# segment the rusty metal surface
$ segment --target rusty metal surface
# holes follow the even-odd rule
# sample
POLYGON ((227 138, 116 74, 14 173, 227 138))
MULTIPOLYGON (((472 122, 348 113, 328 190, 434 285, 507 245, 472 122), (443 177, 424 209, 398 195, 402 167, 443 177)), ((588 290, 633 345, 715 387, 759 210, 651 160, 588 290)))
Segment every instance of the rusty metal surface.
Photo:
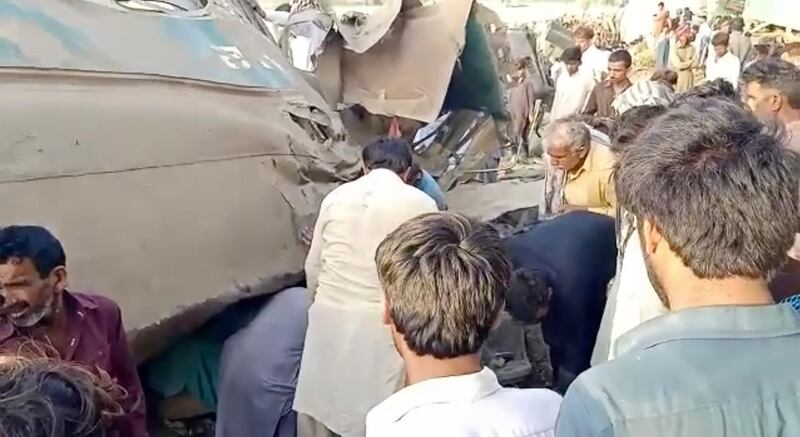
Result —
POLYGON ((356 174, 360 149, 344 143, 340 120, 258 31, 238 18, 179 18, 158 14, 128 12, 80 0, 0 0, 0 183, 0 224, 31 223, 49 226, 62 241, 67 250, 71 287, 105 294, 119 302, 138 358, 145 359, 169 344, 171 340, 196 328, 231 302, 256 294, 271 293, 301 281, 305 252, 297 240, 297 224, 309 222, 325 192, 356 174), (230 69, 210 45, 219 43, 239 47, 251 69, 230 69), (273 56, 271 67, 257 70, 261 54, 273 56))

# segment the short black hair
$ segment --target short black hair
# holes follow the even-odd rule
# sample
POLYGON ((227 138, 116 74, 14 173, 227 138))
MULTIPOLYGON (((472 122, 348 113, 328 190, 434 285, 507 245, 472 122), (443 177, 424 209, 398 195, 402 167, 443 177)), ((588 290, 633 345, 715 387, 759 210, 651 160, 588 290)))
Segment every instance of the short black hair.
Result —
POLYGON ((640 133, 646 129, 654 119, 664 114, 667 110, 666 106, 658 105, 643 105, 634 107, 626 111, 615 119, 612 126, 610 149, 616 154, 620 152, 634 141, 640 133))
POLYGON ((511 281, 505 295, 505 310, 517 321, 528 324, 534 324, 541 321, 537 317, 541 310, 549 307, 553 287, 550 273, 543 270, 516 269, 512 274, 511 281))
POLYGON ((743 18, 741 17, 736 17, 731 20, 730 25, 731 31, 737 31, 742 32, 744 29, 745 24, 743 18))
POLYGON ((622 62, 625 64, 626 68, 630 68, 632 64, 632 58, 629 52, 623 49, 618 49, 620 50, 616 50, 609 55, 608 62, 611 63, 622 62))
POLYGON ((793 242, 800 207, 799 180, 796 171, 796 156, 782 145, 783 138, 772 128, 765 126, 749 111, 726 99, 712 98, 695 98, 687 101, 654 120, 648 128, 638 136, 633 147, 625 148, 620 156, 615 173, 615 182, 620 205, 640 220, 649 219, 683 261, 699 278, 718 279, 736 276, 752 278, 768 278, 781 267, 793 242))
POLYGON ((58 239, 49 231, 43 227, 30 225, 12 225, 0 229, 0 264, 6 264, 11 258, 30 259, 34 265, 41 278, 45 278, 57 267, 66 266, 66 258, 64 250, 58 239))
POLYGON ((675 99, 671 106, 679 106, 690 100, 697 98, 722 98, 727 99, 738 105, 743 106, 740 95, 734 86, 729 81, 719 78, 693 87, 676 95, 675 99))
POLYGON ((719 46, 729 46, 729 36, 727 33, 723 32, 718 32, 712 37, 711 42, 712 46, 716 47, 719 46))
POLYGON ((764 87, 778 91, 787 98, 790 107, 794 109, 800 109, 800 68, 789 62, 781 59, 770 58, 756 62, 746 68, 742 74, 742 81, 745 83, 755 82, 764 87))
POLYGON ((565 62, 581 62, 582 57, 582 53, 579 47, 576 46, 565 49, 561 56, 561 61, 565 62))
POLYGON ((659 2, 657 5, 657 6, 662 7, 666 6, 665 5, 664 2, 659 2))
POLYGON ((755 44, 753 47, 754 50, 758 55, 767 56, 770 54, 770 46, 766 44, 755 44))
POLYGON ((362 158, 367 169, 372 170, 381 168, 390 170, 398 174, 402 174, 410 168, 413 160, 411 149, 408 143, 404 140, 396 138, 382 138, 365 147, 362 151, 362 158))

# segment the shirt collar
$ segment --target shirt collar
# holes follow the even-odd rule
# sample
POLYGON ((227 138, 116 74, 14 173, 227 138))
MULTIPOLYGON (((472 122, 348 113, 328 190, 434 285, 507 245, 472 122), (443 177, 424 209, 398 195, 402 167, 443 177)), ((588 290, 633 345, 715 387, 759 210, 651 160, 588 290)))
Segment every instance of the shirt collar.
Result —
POLYGON ((594 162, 594 153, 596 145, 592 142, 589 147, 587 154, 583 162, 579 168, 574 171, 570 171, 566 172, 566 179, 570 180, 570 181, 575 179, 585 172, 593 168, 594 162))
POLYGON ((405 415, 413 410, 427 405, 469 401, 474 401, 492 395, 502 388, 492 370, 485 367, 479 372, 466 375, 429 379, 409 386, 396 393, 374 408, 370 413, 368 422, 372 422, 377 425, 394 423, 402 419, 405 415))
POLYGON ((369 179, 373 179, 377 181, 388 182, 404 182, 399 175, 392 171, 387 169, 382 168, 378 168, 369 171, 364 177, 369 179))
MULTIPOLYGON (((74 294, 65 290, 63 293, 64 304, 63 302, 64 310, 71 311, 75 311, 80 319, 85 319, 87 312, 98 308, 97 303, 81 294, 74 294)), ((5 317, 0 323, 0 342, 7 340, 16 334, 16 327, 5 317)))
POLYGON ((747 339, 766 338, 800 334, 800 315, 790 304, 775 304, 759 306, 718 306, 695 308, 672 312, 649 321, 617 339, 616 347, 620 354, 635 350, 645 350, 664 343, 681 340, 700 339, 747 339))

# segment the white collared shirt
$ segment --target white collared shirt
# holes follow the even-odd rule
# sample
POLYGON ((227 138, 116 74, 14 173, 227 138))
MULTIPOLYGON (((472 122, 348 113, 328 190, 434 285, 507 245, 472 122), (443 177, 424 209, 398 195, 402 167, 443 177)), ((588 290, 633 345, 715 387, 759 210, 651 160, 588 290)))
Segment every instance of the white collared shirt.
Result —
POLYGON ((723 56, 717 59, 714 54, 709 55, 706 68, 706 80, 711 81, 720 78, 727 80, 736 88, 738 88, 739 78, 741 66, 740 60, 730 52, 726 52, 723 56))
POLYGON ((611 53, 605 50, 601 50, 592 44, 586 51, 582 53, 581 64, 579 71, 592 77, 593 77, 596 82, 600 82, 603 78, 603 74, 608 72, 608 59, 611 53))
POLYGON ((595 81, 587 74, 578 72, 572 76, 565 70, 559 77, 556 83, 556 89, 551 111, 550 119, 555 120, 564 117, 576 114, 582 111, 595 85, 595 81))
POLYGON ((404 222, 421 214, 437 211, 436 203, 426 194, 403 181, 397 174, 385 169, 374 169, 359 179, 342 185, 335 189, 323 200, 305 265, 306 281, 314 299, 308 313, 308 325, 293 406, 296 411, 312 417, 341 437, 364 437, 365 416, 369 410, 402 387, 404 380, 403 361, 395 349, 390 330, 382 322, 382 293, 375 263, 375 252, 381 241, 404 222))
POLYGON ((543 389, 527 389, 503 388, 492 371, 487 367, 479 372, 467 375, 430 379, 407 387, 393 395, 371 410, 367 416, 367 437, 550 437, 555 435, 555 425, 562 398, 557 393, 543 389))

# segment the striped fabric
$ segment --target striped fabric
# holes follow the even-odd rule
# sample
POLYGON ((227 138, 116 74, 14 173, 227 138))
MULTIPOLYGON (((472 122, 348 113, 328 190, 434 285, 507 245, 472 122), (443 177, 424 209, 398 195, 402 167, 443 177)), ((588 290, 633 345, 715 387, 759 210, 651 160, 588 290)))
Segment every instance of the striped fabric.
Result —
POLYGON ((673 101, 674 93, 670 87, 660 82, 647 80, 643 80, 636 83, 614 99, 612 106, 615 110, 617 114, 621 114, 634 107, 648 105, 667 105, 673 101))

